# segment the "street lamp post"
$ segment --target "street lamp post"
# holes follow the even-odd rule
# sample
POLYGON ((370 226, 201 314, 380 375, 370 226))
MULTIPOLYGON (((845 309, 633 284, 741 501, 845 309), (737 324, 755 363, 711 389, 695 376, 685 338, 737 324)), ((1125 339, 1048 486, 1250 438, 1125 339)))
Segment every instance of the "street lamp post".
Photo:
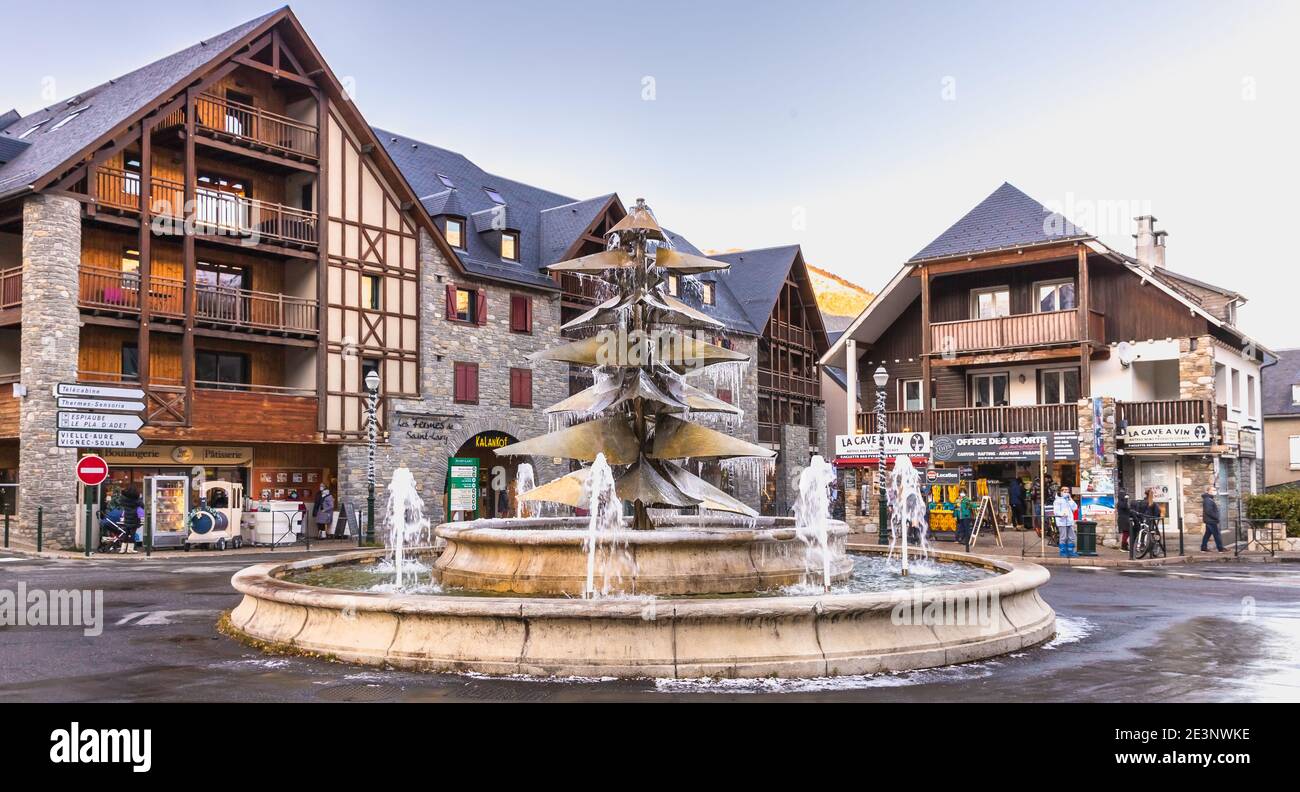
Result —
POLYGON ((375 497, 376 475, 375 464, 377 437, 377 418, 378 390, 380 383, 380 378, 376 370, 372 370, 365 376, 365 385, 367 389, 367 400, 366 404, 368 453, 367 462, 367 483, 368 487, 367 508, 367 523, 365 535, 365 543, 372 546, 375 542, 375 497))
POLYGON ((885 388, 888 381, 888 374, 882 364, 874 371, 873 379, 877 389, 875 413, 878 444, 877 451, 877 475, 879 487, 878 530, 878 540, 881 545, 887 545, 889 538, 886 479, 885 474, 886 464, 885 441, 886 411, 886 393, 885 388))

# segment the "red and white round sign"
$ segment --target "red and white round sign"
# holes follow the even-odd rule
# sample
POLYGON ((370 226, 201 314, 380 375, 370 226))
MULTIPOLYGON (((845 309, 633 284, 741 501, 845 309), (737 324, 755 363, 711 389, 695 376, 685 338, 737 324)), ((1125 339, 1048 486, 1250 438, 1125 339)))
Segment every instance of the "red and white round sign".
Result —
POLYGON ((76 473, 80 482, 87 486, 97 486, 104 482, 108 476, 109 470, 107 462, 100 456, 91 454, 79 459, 76 468, 76 473))

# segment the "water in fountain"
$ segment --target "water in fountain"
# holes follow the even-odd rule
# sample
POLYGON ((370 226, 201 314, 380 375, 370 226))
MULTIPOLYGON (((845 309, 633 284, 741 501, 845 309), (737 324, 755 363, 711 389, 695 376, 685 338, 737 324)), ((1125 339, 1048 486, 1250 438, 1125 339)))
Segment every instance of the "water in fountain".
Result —
POLYGON ((818 566, 824 591, 831 591, 831 554, 828 537, 830 514, 829 487, 833 484, 835 476, 833 468, 821 455, 815 455, 799 477, 797 498, 794 507, 796 533, 806 546, 805 565, 805 583, 809 582, 818 566))
POLYGON ((889 507, 890 545, 889 555, 892 559, 896 544, 901 545, 901 574, 909 575, 908 534, 911 528, 916 528, 922 559, 928 557, 928 508, 921 489, 920 477, 907 456, 901 455, 896 458, 887 488, 887 500, 889 507))
POLYGON ((388 544, 391 552, 395 587, 401 589, 414 582, 414 576, 420 567, 406 559, 406 548, 430 541, 430 520, 423 515, 423 501, 419 495, 414 477, 408 468, 399 467, 394 472, 388 487, 388 497, 386 515, 386 523, 388 530, 388 544))
POLYGON ((524 518, 524 496, 536 486, 533 469, 530 463, 524 462, 519 464, 516 473, 516 518, 524 518))
POLYGON ((584 489, 584 500, 589 514, 587 534, 584 540, 584 549, 587 553, 586 579, 584 590, 584 599, 608 595, 611 591, 611 581, 621 581, 624 567, 628 560, 625 547, 616 541, 615 534, 622 526, 622 502, 617 495, 614 474, 603 453, 598 453, 591 467, 584 489), (597 576, 601 581, 599 590, 596 585, 597 576))

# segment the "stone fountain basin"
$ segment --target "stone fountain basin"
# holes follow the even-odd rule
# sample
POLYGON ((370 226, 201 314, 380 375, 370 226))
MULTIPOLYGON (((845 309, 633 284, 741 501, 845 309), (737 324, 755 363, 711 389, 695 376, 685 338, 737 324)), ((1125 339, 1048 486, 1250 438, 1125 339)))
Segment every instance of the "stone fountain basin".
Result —
MULTIPOLYGON (((744 520, 726 517, 673 516, 657 518, 654 531, 620 530, 606 538, 627 547, 608 567, 619 575, 611 589, 637 595, 669 596, 749 593, 791 586, 804 580, 806 546, 797 536, 792 518, 762 517, 744 520)), ((588 518, 495 519, 448 523, 438 526, 434 534, 446 543, 434 566, 443 586, 506 594, 581 597, 585 589, 588 554, 584 547, 588 518)), ((829 531, 832 582, 842 582, 852 573, 852 564, 846 555, 847 525, 831 520, 829 531)), ((595 583, 599 591, 604 580, 598 573, 595 583)))
POLYGON ((1037 591, 1050 578, 1046 569, 1033 563, 993 560, 960 553, 931 552, 932 559, 977 564, 1003 573, 994 577, 960 584, 864 594, 751 598, 666 600, 649 598, 579 599, 397 595, 318 588, 278 579, 286 573, 337 564, 371 562, 384 557, 384 551, 363 551, 326 558, 250 567, 236 574, 231 583, 245 597, 230 615, 231 625, 246 636, 287 648, 329 655, 351 662, 437 672, 474 672, 498 675, 701 678, 710 677, 815 677, 902 671, 967 662, 1021 650, 1049 639, 1055 632, 1055 615, 1037 591), (961 606, 967 611, 963 619, 926 619, 926 612, 956 613, 961 606))

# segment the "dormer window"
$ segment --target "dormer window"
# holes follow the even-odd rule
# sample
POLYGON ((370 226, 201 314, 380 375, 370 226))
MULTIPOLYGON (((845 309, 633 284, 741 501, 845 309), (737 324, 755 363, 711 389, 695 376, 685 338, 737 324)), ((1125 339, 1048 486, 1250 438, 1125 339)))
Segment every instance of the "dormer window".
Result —
POLYGON ((702 302, 707 305, 715 305, 715 284, 711 282, 703 281, 700 284, 702 302))
POLYGON ((444 222, 444 236, 449 245, 458 249, 464 249, 465 245, 464 232, 464 221, 458 218, 447 217, 444 222))
POLYGON ((519 237, 517 232, 506 231, 501 233, 501 241, 500 254, 502 259, 512 261, 519 261, 518 249, 519 237))
POLYGON ((483 187, 484 191, 493 202, 499 205, 504 205, 506 202, 503 196, 493 188, 489 187, 483 187))
POLYGON ((441 173, 436 173, 437 177, 444 187, 451 189, 455 189, 456 185, 449 177, 441 173))
POLYGON ((669 274, 667 281, 667 289, 669 294, 675 297, 679 295, 679 276, 675 274, 669 274))

